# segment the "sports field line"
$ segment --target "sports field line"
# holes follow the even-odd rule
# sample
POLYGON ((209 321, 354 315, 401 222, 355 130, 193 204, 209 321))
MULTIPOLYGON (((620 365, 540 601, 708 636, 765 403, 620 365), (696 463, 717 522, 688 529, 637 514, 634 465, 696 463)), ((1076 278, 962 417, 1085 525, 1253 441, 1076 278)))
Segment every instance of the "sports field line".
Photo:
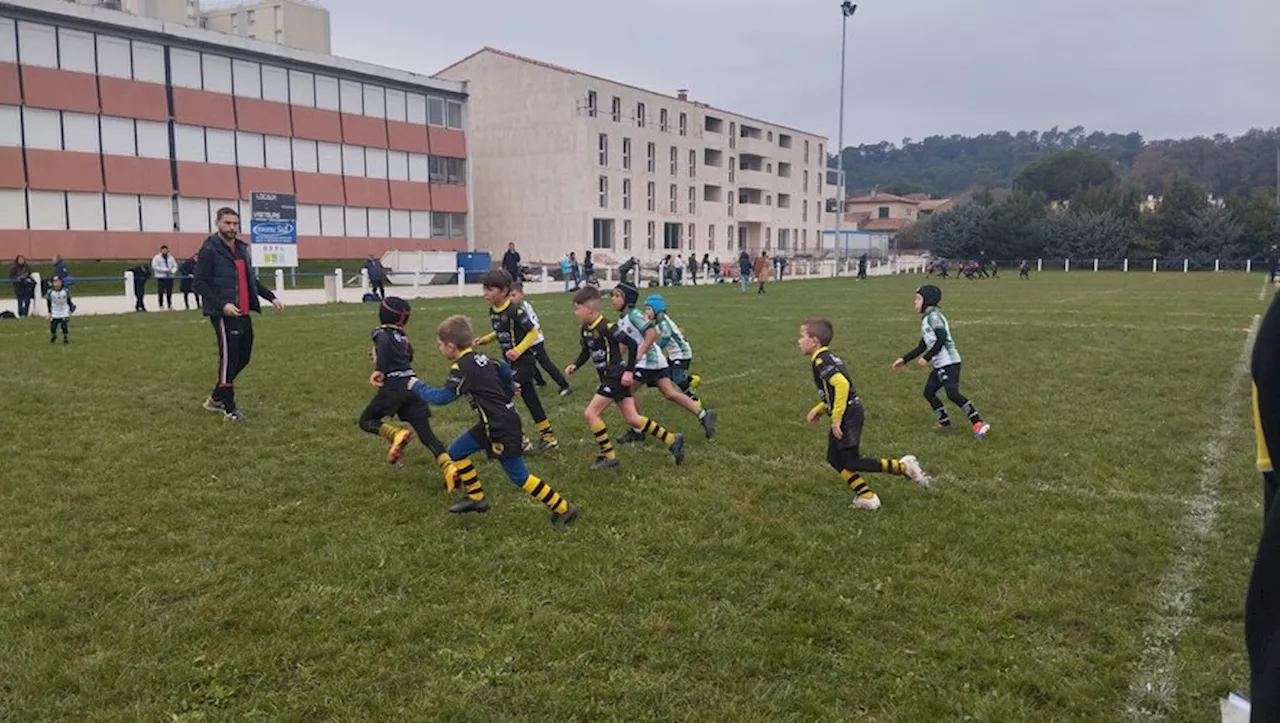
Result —
POLYGON ((1232 432, 1239 420, 1246 395, 1243 387, 1247 379, 1250 354, 1261 316, 1255 315, 1238 359, 1224 390, 1225 395, 1216 426, 1204 445, 1202 469, 1197 479, 1197 488, 1178 527, 1177 538, 1180 542, 1170 566, 1154 592, 1154 616, 1145 629, 1142 655, 1136 665, 1122 712, 1125 721, 1160 720, 1176 709, 1179 675, 1176 648, 1179 638, 1194 622, 1194 594, 1199 583, 1198 573, 1215 532, 1218 515, 1220 482, 1232 432))

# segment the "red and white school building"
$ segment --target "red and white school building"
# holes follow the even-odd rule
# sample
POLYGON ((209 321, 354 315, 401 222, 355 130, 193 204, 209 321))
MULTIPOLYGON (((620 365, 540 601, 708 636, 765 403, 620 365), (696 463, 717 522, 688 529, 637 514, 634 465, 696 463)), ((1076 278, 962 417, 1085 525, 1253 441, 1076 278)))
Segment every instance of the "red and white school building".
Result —
POLYGON ((22 254, 32 259, 147 259, 164 243, 179 257, 190 254, 212 230, 212 214, 223 205, 238 209, 247 219, 252 192, 296 193, 300 258, 356 258, 391 250, 469 251, 473 246, 466 134, 467 109, 464 84, 57 0, 0 0, 0 260, 22 254))

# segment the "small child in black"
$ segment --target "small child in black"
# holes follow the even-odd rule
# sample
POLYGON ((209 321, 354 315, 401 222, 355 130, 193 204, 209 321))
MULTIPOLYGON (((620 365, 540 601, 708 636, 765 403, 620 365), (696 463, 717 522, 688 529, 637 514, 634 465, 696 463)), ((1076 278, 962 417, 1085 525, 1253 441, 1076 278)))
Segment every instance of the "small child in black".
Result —
POLYGON ((411 310, 408 302, 398 297, 388 297, 380 303, 379 313, 380 325, 371 332, 372 344, 369 354, 377 369, 370 375, 370 382, 378 391, 359 417, 359 426, 366 432, 379 435, 391 442, 386 461, 393 464, 399 462, 415 434, 436 458, 450 491, 456 486, 456 467, 430 426, 430 410, 424 402, 407 390, 406 381, 414 376, 412 344, 404 332, 411 310), (412 427, 412 431, 383 421, 387 417, 398 417, 412 427))

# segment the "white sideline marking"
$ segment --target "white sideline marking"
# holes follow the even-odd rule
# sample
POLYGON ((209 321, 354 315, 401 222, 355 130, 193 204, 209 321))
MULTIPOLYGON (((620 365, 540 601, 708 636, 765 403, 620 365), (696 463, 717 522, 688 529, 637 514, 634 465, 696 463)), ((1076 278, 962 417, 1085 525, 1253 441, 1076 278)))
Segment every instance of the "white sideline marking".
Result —
POLYGON ((1185 514, 1177 530, 1180 543, 1169 568, 1156 588, 1154 602, 1155 616, 1145 628, 1143 653, 1136 666, 1123 711, 1126 720, 1161 720, 1175 710, 1179 681, 1175 647, 1180 636, 1194 621, 1193 606, 1199 569, 1208 550, 1217 520, 1222 466, 1234 425, 1239 418, 1245 395, 1240 389, 1248 375, 1250 354, 1261 316, 1255 315, 1247 338, 1228 384, 1216 427, 1204 445, 1202 470, 1197 480, 1197 493, 1188 501, 1185 514))

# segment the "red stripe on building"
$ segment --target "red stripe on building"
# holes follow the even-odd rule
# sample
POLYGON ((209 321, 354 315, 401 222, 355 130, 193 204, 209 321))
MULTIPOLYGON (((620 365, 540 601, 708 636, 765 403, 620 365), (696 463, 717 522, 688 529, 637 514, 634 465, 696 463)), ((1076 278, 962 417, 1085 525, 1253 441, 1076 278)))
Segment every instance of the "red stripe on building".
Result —
POLYGON ((388 137, 388 147, 395 150, 425 154, 429 153, 429 146, 426 126, 397 121, 387 121, 388 137))
POLYGON ((295 171, 293 175, 297 198, 297 202, 312 205, 327 205, 342 206, 346 204, 343 177, 338 175, 314 173, 295 171))
POLYGON ((0 229, 0 258, 11 260, 18 255, 22 255, 31 258, 30 232, 26 230, 14 230, 0 229))
MULTIPOLYGON (((0 232, 0 251, 5 250, 6 244, 18 241, 5 239, 10 234, 27 234, 28 257, 48 259, 57 253, 67 259, 119 259, 126 260, 150 258, 161 245, 168 245, 173 256, 181 259, 189 256, 197 250, 206 237, 202 234, 124 231, 36 231, 22 232, 0 232)), ((14 255, 5 251, 5 256, 10 258, 14 255)))
POLYGON ((236 123, 240 130, 271 135, 290 137, 293 132, 289 105, 280 103, 249 98, 235 98, 236 123))
POLYGON ((380 148, 387 148, 387 129, 385 119, 342 113, 341 120, 343 139, 346 144, 380 148))
POLYGON ((358 177, 343 176, 347 206, 367 208, 391 208, 388 180, 358 177))
POLYGON ((97 79, 97 75, 41 67, 22 65, 21 70, 25 104, 35 107, 87 113, 96 113, 99 109, 99 101, 97 79))
POLYGON ((178 162, 178 189, 181 195, 191 198, 233 199, 239 197, 239 191, 236 166, 190 162, 178 162))
POLYGON ((465 134, 460 130, 433 127, 429 127, 428 131, 431 154, 456 158, 466 158, 466 151, 465 134))
POLYGON ((238 168, 239 175, 240 199, 250 199, 253 192, 271 192, 292 194, 295 190, 293 172, 284 170, 247 167, 238 168))
POLYGON ((10 63, 0 63, 0 104, 17 105, 21 103, 21 95, 18 65, 10 63))
MULTIPOLYGON (((24 169, 23 149, 16 147, 0 147, 0 188, 13 189, 22 189, 26 185, 24 169)), ((5 258, 1 254, 0 258, 5 258)))
POLYGON ((467 211, 467 201, 466 186, 461 185, 439 184, 430 184, 432 209, 434 211, 462 213, 467 211))
POLYGON ((291 106, 291 114, 294 137, 298 138, 336 143, 341 143, 343 138, 341 120, 339 114, 334 111, 296 106, 291 106))
POLYGON ((224 94, 186 88, 173 87, 173 116, 177 122, 189 125, 210 127, 235 131, 235 108, 232 96, 224 94))
POLYGON ((28 148, 26 153, 29 187, 36 190, 74 191, 83 192, 101 192, 104 188, 100 156, 96 153, 89 153, 32 149, 28 148))
POLYGON ((109 155, 103 155, 103 163, 107 192, 157 196, 169 196, 174 192, 169 160, 109 155))
POLYGON ((390 185, 390 193, 391 207, 395 209, 401 209, 427 211, 431 210, 431 196, 429 184, 425 183, 391 180, 390 185))
POLYGON ((104 76, 99 76, 98 81, 101 97, 103 114, 117 117, 132 118, 163 122, 168 120, 169 112, 165 86, 157 84, 104 76))

